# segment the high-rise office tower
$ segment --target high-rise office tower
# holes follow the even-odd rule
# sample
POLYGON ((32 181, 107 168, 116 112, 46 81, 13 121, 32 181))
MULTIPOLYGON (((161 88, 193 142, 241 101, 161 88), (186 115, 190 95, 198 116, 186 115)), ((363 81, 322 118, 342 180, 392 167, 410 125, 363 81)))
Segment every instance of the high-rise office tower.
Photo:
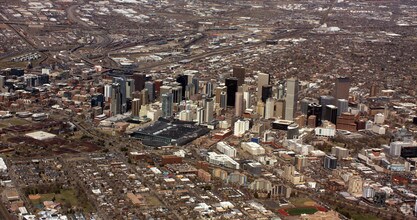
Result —
POLYGON ((182 100, 182 87, 180 86, 174 86, 172 89, 173 98, 173 102, 176 103, 180 103, 182 100))
POLYGON ((265 103, 267 99, 272 97, 273 93, 272 95, 272 85, 263 85, 262 88, 261 101, 265 103))
POLYGON ((227 93, 223 91, 222 91, 220 95, 220 108, 225 109, 227 108, 227 93))
POLYGON ((205 119, 204 121, 205 117, 204 112, 205 112, 203 107, 199 107, 201 108, 197 108, 197 114, 196 116, 197 120, 197 124, 199 124, 199 125, 204 123, 205 119))
POLYGON ((127 99, 126 92, 126 79, 123 77, 114 77, 113 80, 114 83, 118 83, 120 87, 121 96, 122 110, 121 108, 122 113, 126 112, 127 108, 126 97, 127 99))
POLYGON ((236 92, 235 99, 236 97, 235 102, 235 116, 239 117, 242 116, 243 112, 243 103, 244 105, 243 93, 241 92, 236 92))
POLYGON ((270 83, 270 75, 265 73, 258 73, 258 86, 257 84, 258 94, 257 92, 258 99, 261 98, 262 94, 262 86, 267 85, 271 84, 270 83))
POLYGON ((321 125, 322 115, 322 106, 316 103, 312 103, 308 105, 307 117, 312 116, 310 115, 315 115, 316 117, 316 126, 320 126, 321 125))
POLYGON ((238 86, 242 86, 240 85, 244 84, 245 74, 246 73, 245 68, 244 68, 241 66, 234 66, 233 69, 233 77, 237 78, 238 80, 238 86))
POLYGON ((334 97, 332 96, 320 96, 319 100, 319 104, 324 108, 322 114, 322 116, 320 117, 324 118, 326 114, 326 110, 325 106, 334 104, 335 102, 334 97))
POLYGON ((336 125, 336 122, 338 115, 337 116, 338 108, 336 106, 332 105, 326 105, 326 114, 324 115, 324 119, 329 121, 336 125))
POLYGON ((265 109, 265 119, 269 119, 274 118, 275 101, 273 98, 269 98, 266 100, 265 109))
POLYGON ((108 99, 111 98, 112 90, 112 86, 111 84, 107 84, 105 85, 104 86, 104 96, 106 101, 110 100, 108 99))
POLYGON ((148 98, 149 102, 153 102, 155 99, 155 89, 154 82, 150 81, 148 81, 145 83, 145 87, 148 91, 148 96, 149 96, 148 98))
POLYGON ((205 101, 205 121, 206 123, 210 123, 213 119, 214 107, 214 100, 211 98, 206 98, 205 101))
POLYGON ((141 100, 136 98, 132 100, 132 116, 137 117, 139 117, 141 106, 141 100))
POLYGON ((192 98, 191 97, 195 94, 195 88, 194 84, 188 84, 186 87, 185 97, 184 98, 188 100, 192 98))
POLYGON ((339 116, 343 113, 348 112, 348 101, 345 99, 338 99, 336 105, 336 106, 338 110, 337 115, 339 116))
POLYGON ((135 85, 135 91, 140 91, 144 89, 145 87, 146 75, 144 74, 139 73, 135 73, 134 75, 133 73, 133 77, 135 85))
POLYGON ((278 90, 277 98, 279 99, 283 99, 285 96, 285 88, 283 83, 281 82, 279 82, 277 92, 278 90))
POLYGON ((350 80, 350 78, 346 77, 338 77, 336 80, 334 90, 334 96, 335 100, 340 99, 344 99, 348 100, 349 98, 350 80))
POLYGON ((143 105, 147 105, 149 102, 149 96, 148 89, 144 88, 146 89, 143 89, 140 93, 141 104, 143 105))
POLYGON ((127 99, 131 99, 132 98, 132 94, 135 90, 135 86, 134 79, 127 79, 126 82, 126 97, 127 99))
POLYGON ((192 79, 192 83, 194 86, 194 94, 198 94, 199 92, 199 80, 200 82, 199 78, 195 77, 192 79))
POLYGON ((275 110, 274 114, 276 118, 280 119, 284 119, 285 117, 285 100, 281 99, 279 100, 275 103, 275 110))
POLYGON ((188 84, 188 80, 189 76, 185 75, 178 75, 176 79, 176 82, 180 83, 182 88, 182 96, 185 96, 185 92, 187 84, 188 84))
POLYGON ((154 97, 155 99, 159 97, 160 95, 160 89, 162 85, 163 87, 163 81, 159 79, 157 80, 155 80, 154 83, 154 90, 155 92, 154 97))
POLYGON ((245 91, 243 92, 244 104, 245 102, 244 110, 245 110, 251 107, 251 95, 250 91, 245 91))
POLYGON ((237 78, 227 78, 225 81, 225 82, 227 89, 227 106, 232 106, 232 108, 235 104, 235 96, 238 89, 238 82, 237 78))
POLYGON ((288 120, 292 120, 294 119, 297 108, 298 94, 298 88, 299 84, 297 79, 293 78, 291 78, 287 80, 287 87, 285 103, 285 119, 288 120))
POLYGON ((307 115, 308 106, 312 101, 309 99, 305 98, 300 101, 301 111, 303 115, 307 115))
POLYGON ((213 95, 213 83, 209 81, 209 82, 206 83, 205 88, 205 93, 207 97, 212 97, 213 95))
POLYGON ((122 110, 122 89, 119 83, 113 83, 112 86, 111 99, 111 103, 110 107, 111 115, 115 115, 123 113, 122 110))
POLYGON ((164 85, 160 87, 160 95, 171 93, 172 93, 172 87, 167 85, 164 85))
POLYGON ((260 100, 257 103, 256 110, 257 114, 262 118, 264 118, 265 114, 265 103, 260 100))
POLYGON ((173 94, 171 93, 167 93, 169 94, 164 94, 161 96, 162 104, 162 116, 165 117, 171 117, 173 114, 173 94))
POLYGON ((221 99, 221 93, 223 92, 227 92, 227 87, 223 85, 220 85, 216 87, 215 90, 215 103, 220 103, 221 99))

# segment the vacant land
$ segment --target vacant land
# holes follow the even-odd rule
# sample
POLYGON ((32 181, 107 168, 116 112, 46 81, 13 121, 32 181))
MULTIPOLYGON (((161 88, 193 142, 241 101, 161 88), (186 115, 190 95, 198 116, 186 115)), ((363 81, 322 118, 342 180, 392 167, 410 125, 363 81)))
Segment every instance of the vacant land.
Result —
POLYGON ((6 119, 0 119, 0 124, 5 127, 12 126, 25 125, 30 123, 30 122, 24 119, 16 118, 10 118, 6 119))
POLYGON ((93 210, 93 206, 84 199, 81 199, 77 194, 76 190, 72 189, 62 189, 59 194, 55 193, 38 194, 34 195, 29 195, 29 198, 34 206, 38 207, 42 206, 44 201, 53 201, 59 203, 64 207, 69 208, 82 208, 85 212, 89 212, 93 210))
POLYGON ((292 204, 297 207, 308 206, 313 206, 317 204, 314 201, 307 197, 302 197, 300 198, 291 198, 290 200, 291 204, 292 204))

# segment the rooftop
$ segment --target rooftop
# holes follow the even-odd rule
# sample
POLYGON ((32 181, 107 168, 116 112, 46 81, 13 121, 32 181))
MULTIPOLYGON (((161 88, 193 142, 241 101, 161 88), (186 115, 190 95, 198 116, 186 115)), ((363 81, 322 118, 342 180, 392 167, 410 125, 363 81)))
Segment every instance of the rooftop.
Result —
POLYGON ((42 141, 42 140, 46 140, 56 137, 56 135, 46 132, 42 131, 37 131, 35 132, 34 132, 26 134, 26 136, 30 137, 34 139, 42 141))

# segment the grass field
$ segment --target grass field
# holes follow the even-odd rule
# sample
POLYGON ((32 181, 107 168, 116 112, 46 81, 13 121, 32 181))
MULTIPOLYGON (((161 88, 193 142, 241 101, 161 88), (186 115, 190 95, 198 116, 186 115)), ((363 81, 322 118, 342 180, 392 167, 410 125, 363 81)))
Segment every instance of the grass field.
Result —
POLYGON ((298 208, 293 208, 285 210, 288 214, 292 216, 304 214, 313 214, 317 212, 318 210, 314 207, 302 207, 298 208))

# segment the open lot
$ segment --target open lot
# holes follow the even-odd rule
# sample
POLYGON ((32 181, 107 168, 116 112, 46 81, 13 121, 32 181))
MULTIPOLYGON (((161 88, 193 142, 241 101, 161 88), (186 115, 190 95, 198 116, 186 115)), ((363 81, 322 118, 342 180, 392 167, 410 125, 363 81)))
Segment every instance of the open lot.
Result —
POLYGON ((30 200, 34 206, 35 207, 43 207, 43 202, 46 201, 53 201, 61 204, 62 207, 66 207, 70 208, 81 207, 85 212, 89 212, 93 209, 92 205, 85 200, 86 199, 81 199, 77 195, 77 191, 73 189, 68 189, 64 190, 60 190, 60 193, 55 193, 39 194, 29 195, 30 200))
POLYGON ((30 123, 30 122, 24 119, 16 118, 9 118, 7 119, 1 119, 0 122, 0 127, 16 126, 21 125, 25 125, 30 123))
POLYGON ((308 206, 313 206, 317 204, 312 200, 311 199, 306 197, 301 197, 303 198, 294 198, 290 199, 290 201, 293 205, 297 207, 308 206))

